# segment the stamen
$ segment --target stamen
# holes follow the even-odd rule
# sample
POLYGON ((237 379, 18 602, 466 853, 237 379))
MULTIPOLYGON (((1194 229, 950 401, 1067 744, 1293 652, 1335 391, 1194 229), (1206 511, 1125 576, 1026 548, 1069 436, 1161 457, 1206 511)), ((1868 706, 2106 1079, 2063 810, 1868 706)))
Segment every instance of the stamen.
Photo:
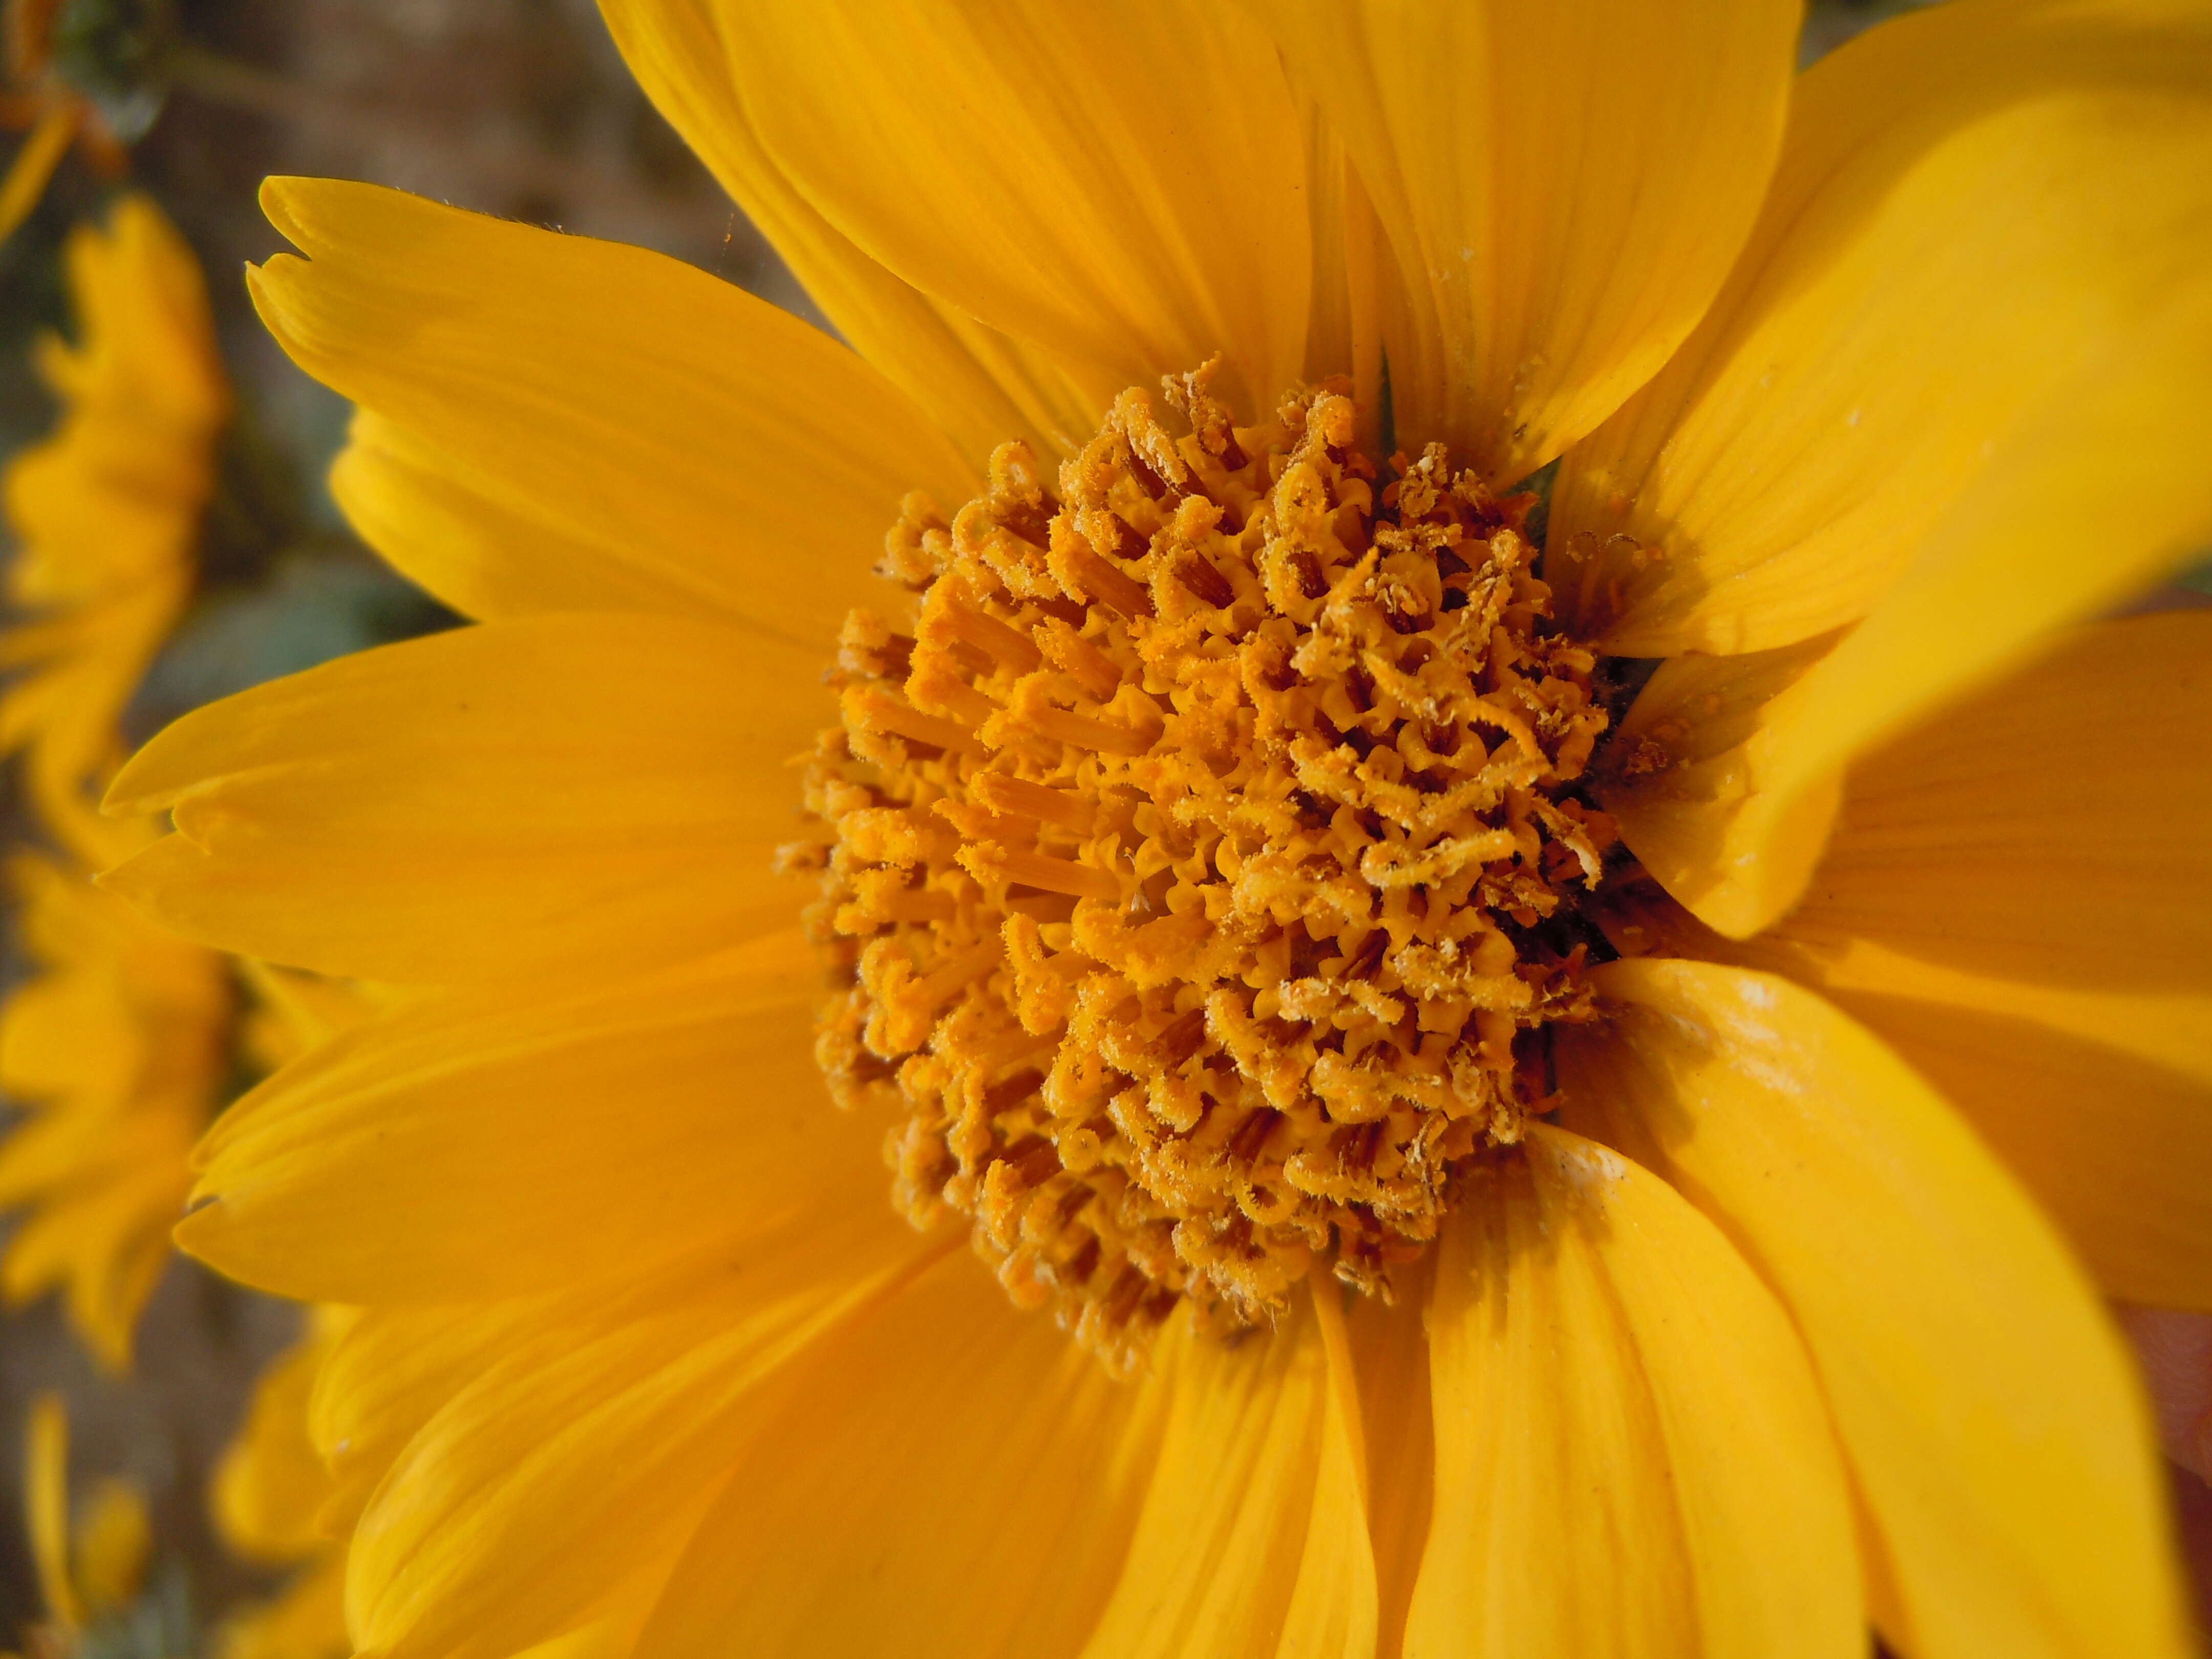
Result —
POLYGON ((925 497, 909 497, 882 567, 902 606, 854 614, 840 645, 843 725, 824 734, 808 770, 807 809, 824 822, 785 861, 823 872, 811 926, 835 969, 817 1049, 842 1105, 885 1113, 896 1200, 919 1225, 961 1212, 1015 1301, 1047 1307, 1116 1367, 1133 1364, 1157 1323, 1186 1300, 1220 1329, 1269 1322, 1317 1261, 1359 1291, 1389 1296, 1392 1268, 1418 1256, 1460 1191, 1455 1172, 1519 1139, 1528 1115, 1548 1109, 1528 1048, 1549 1022, 1589 1018, 1586 942, 1565 920, 1603 874, 1614 827, 1572 792, 1607 717, 1590 693, 1591 653, 1557 635, 1522 526, 1527 499, 1499 500, 1436 447, 1380 467, 1356 449, 1354 412, 1342 381, 1289 395, 1270 421, 1237 428, 1200 370, 1167 386, 1188 430, 1174 436, 1133 389, 1048 492, 1034 455, 1013 443, 993 457, 989 490, 946 520, 925 497))

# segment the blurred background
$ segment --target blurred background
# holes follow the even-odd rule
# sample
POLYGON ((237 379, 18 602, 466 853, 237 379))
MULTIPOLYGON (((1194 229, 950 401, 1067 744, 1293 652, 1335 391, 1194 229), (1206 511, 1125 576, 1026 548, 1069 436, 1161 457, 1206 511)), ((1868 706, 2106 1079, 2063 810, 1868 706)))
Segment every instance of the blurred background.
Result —
MULTIPOLYGON (((56 410, 29 367, 33 338, 69 326, 58 255, 66 233, 128 182, 149 192, 188 239, 208 275, 224 359, 239 401, 203 538, 201 584, 183 625, 155 661, 125 721, 134 743, 197 704, 363 646, 451 624, 453 619, 379 565, 349 536, 322 483, 349 414, 340 400, 291 368, 255 321, 239 271, 280 248, 254 201, 263 176, 289 172, 372 180, 499 216, 656 248, 811 317, 790 276, 638 92, 605 35, 592 0, 60 0, 52 71, 91 100, 128 155, 119 174, 81 147, 64 160, 38 207, 0 249, 0 455, 46 433, 56 410)), ((21 1511, 24 1420, 35 1395, 58 1390, 69 1407, 72 1489, 108 1474, 134 1482, 150 1504, 153 1563, 140 1615, 91 1645, 160 1659, 212 1650, 208 1634, 228 1609, 270 1589, 274 1575, 236 1562, 217 1543, 206 1512, 207 1480, 263 1367, 295 1334, 296 1310, 228 1285, 185 1260, 172 1259, 143 1319, 132 1375, 103 1371, 64 1326, 52 1297, 0 1319, 0 1650, 40 1615, 40 1593, 21 1511)), ((1805 30, 1807 61, 1897 9, 1903 0, 1814 0, 1805 30)), ((9 846, 37 838, 14 803, 0 833, 9 846)), ((24 964, 10 956, 0 966, 12 984, 24 964)), ((0 131, 0 158, 25 141, 0 131)))

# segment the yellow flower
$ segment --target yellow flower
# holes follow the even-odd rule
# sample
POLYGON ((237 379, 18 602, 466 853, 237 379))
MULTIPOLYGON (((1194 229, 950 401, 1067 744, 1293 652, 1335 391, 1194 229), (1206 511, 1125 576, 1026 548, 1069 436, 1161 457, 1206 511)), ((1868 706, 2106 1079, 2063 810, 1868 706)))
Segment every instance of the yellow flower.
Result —
POLYGON ((0 489, 18 549, 8 576, 8 599, 32 618, 0 635, 0 664, 15 672, 0 701, 0 751, 23 753, 30 801, 67 851, 93 865, 109 862, 138 845, 138 829, 102 823, 90 805, 121 757, 118 716, 191 593, 198 522, 214 483, 213 444, 229 408, 200 272, 188 248, 148 199, 131 195, 117 204, 106 229, 80 226, 67 245, 69 288, 82 334, 77 345, 42 341, 38 366, 63 408, 55 434, 9 459, 0 489))
POLYGON ((357 1512, 346 1599, 356 1644, 392 1659, 491 1659, 554 1639, 605 1653, 1863 1653, 1869 1620, 1902 1655, 2182 1653, 2186 1641, 2138 1384, 2094 1289, 2212 1308, 2209 626, 2195 615, 2088 623, 2212 529, 2201 400, 2212 357, 2212 22, 2191 6, 1969 0, 1882 27, 1793 83, 1791 4, 935 5, 609 0, 629 62, 856 351, 672 261, 349 185, 277 180, 264 200, 297 246, 253 278, 285 349, 362 408, 333 486, 380 550, 481 625, 343 660, 192 714, 131 763, 112 798, 178 829, 108 878, 191 938, 288 963, 433 988, 264 1084, 212 1133, 185 1246, 252 1284, 363 1307, 319 1385, 319 1437, 357 1512), (1518 479, 1559 457, 1539 581, 1518 479))
POLYGON ((0 1206, 30 1207, 0 1257, 0 1291, 15 1304, 64 1285, 71 1323, 107 1364, 128 1364, 132 1326, 168 1255, 167 1235, 191 1183, 185 1157, 207 1121, 230 1065, 231 981, 220 956, 176 939, 90 884, 85 872, 147 844, 150 825, 100 818, 93 804, 123 754, 118 717, 191 589, 198 521, 212 483, 212 443, 228 405, 198 269, 188 249, 149 202, 132 196, 118 204, 107 230, 81 227, 67 250, 70 289, 83 337, 76 348, 44 341, 40 366, 64 408, 57 434, 11 459, 3 481, 8 518, 21 544, 9 573, 10 599, 35 617, 0 633, 0 659, 17 672, 0 698, 0 746, 23 754, 29 802, 64 857, 20 853, 8 867, 32 974, 0 1010, 0 1090, 27 1115, 0 1146, 0 1206))
POLYGON ((15 1306, 60 1286, 71 1325, 103 1363, 120 1370, 130 1364, 132 1328, 169 1255, 169 1236, 191 1184, 188 1153, 212 1114, 229 1066, 234 992, 222 957, 168 934, 80 874, 42 855, 23 853, 8 867, 22 946, 36 969, 0 1006, 0 1091, 25 1115, 0 1143, 0 1206, 24 1209, 0 1255, 0 1289, 15 1306))

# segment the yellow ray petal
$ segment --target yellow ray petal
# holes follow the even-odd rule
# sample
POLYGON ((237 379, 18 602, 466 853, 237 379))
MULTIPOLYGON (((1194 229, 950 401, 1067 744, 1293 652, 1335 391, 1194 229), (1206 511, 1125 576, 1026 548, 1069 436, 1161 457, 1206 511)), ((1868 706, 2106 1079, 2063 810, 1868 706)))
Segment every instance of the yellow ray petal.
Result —
POLYGON ((9 164, 4 177, 0 177, 0 242, 4 242, 37 206, 51 178, 76 137, 86 106, 73 95, 54 96, 9 164))
POLYGON ((1083 1654, 1089 1659, 1136 1653, 1211 1659, 1285 1659, 1291 1655, 1350 1659, 1375 1652, 1376 1589, 1364 1512, 1364 1467, 1352 1365, 1333 1314, 1309 1303, 1266 1338, 1232 1350, 1214 1340, 1179 1331, 1154 1358, 1159 1375, 1146 1385, 1166 1391, 1164 1436, 1127 1561, 1083 1654))
POLYGON ((716 13, 747 116, 781 171, 836 228, 918 289, 1054 356, 1094 404, 1224 352, 1230 370, 1223 388, 1249 410, 1292 383, 1304 360, 1311 260, 1301 126, 1270 41, 1234 8, 1184 0, 1089 0, 1073 6, 1018 0, 896 7, 837 1, 804 8, 724 3, 716 13))
POLYGON ((811 1206, 848 1231, 893 1225, 875 1148, 883 1129, 832 1109, 812 1059, 811 955, 794 934, 676 972, 561 996, 483 993, 424 1000, 347 1034, 258 1086, 228 1113, 203 1147, 198 1207, 178 1229, 179 1243, 232 1276, 283 1294, 345 1304, 510 1296, 626 1274, 701 1247, 739 1238, 811 1206))
POLYGON ((544 617, 464 629, 347 658, 194 711, 149 743, 116 780, 110 809, 137 812, 173 809, 178 830, 102 879, 176 932, 220 948, 329 973, 408 984, 514 978, 635 966, 708 952, 788 921, 799 895, 769 868, 775 846, 793 836, 796 785, 783 766, 830 717, 817 656, 747 630, 645 616, 544 617))
POLYGON ((1316 0, 1267 0, 1263 6, 1296 70, 1340 132, 1373 198, 1414 301, 1408 329, 1388 340, 1401 441, 1446 438, 1500 484, 1520 478, 1597 425, 1661 365, 1704 313, 1753 223, 1781 141, 1800 9, 1775 0, 1623 7, 1583 0, 1496 0, 1408 11, 1376 0, 1350 7, 1316 0))
POLYGON ((1803 684, 1837 643, 1832 634, 1771 651, 1723 656, 1689 655, 1666 660, 1644 686, 1594 771, 1596 793, 1644 868, 1673 896, 1712 927, 1735 937, 1755 932, 1801 894, 1825 846, 1840 795, 1840 779, 1832 773, 1788 794, 1790 755, 1775 728, 1784 729, 1803 684))
POLYGON ((1878 1622, 1899 1650, 1927 1659, 2006 1653, 2179 1655, 2188 1650, 2150 1427, 2130 1359, 2086 1279, 2042 1217, 1946 1105, 1875 1039, 1810 993, 1773 977, 1706 963, 1645 958, 1610 963, 1592 975, 1610 1015, 1607 1024, 1563 1029, 1558 1053, 1570 1121, 1656 1168, 1728 1232, 1793 1314, 1814 1361, 1881 1550, 1869 1569, 1878 1622))
POLYGON ((2180 611, 2076 629, 2048 657, 1851 769, 1833 838, 1802 902, 1767 933, 1741 945, 1678 927, 1657 946, 1770 969, 1815 987, 1882 1036, 1962 1110, 2057 1218, 2110 1292, 2155 1304, 2212 1307, 2212 781, 2203 759, 2212 724, 2212 613, 2180 611))
POLYGON ((511 618, 544 612, 612 610, 696 613, 702 600, 691 588, 571 521, 559 498, 504 487, 497 476, 476 471, 415 434, 365 409, 356 411, 346 447, 332 464, 328 484, 351 526, 389 563, 462 614, 478 618, 511 618))
POLYGON ((741 1267, 723 1260, 695 1296, 624 1317, 555 1319, 499 1354, 415 1436, 386 1478, 354 1534, 347 1596, 349 1620, 362 1649, 400 1658, 499 1659, 577 1626, 633 1573, 662 1573, 672 1564, 729 1470, 771 1419, 781 1392, 763 1396, 795 1358, 881 1299, 899 1280, 945 1249, 905 1230, 904 1261, 866 1238, 866 1229, 804 1224, 747 1250, 741 1267))
POLYGON ((1066 1659, 1080 1649, 1125 1556, 1159 1437, 1162 1397, 1158 1386, 1118 1384, 1048 1321, 1015 1312, 996 1284, 961 1251, 805 1361, 726 1473, 725 1492, 694 1535, 642 1637, 639 1651, 672 1659, 740 1653, 836 1656, 871 1653, 1013 1659, 1066 1659))
POLYGON ((543 610, 566 599, 578 544, 624 569, 613 582, 612 603, 630 603, 642 580, 662 591, 666 607, 738 617, 770 634, 825 647, 867 586, 867 574, 905 490, 932 489, 948 507, 966 495, 972 470, 913 404, 849 351, 786 313, 681 263, 635 248, 537 230, 373 186, 301 179, 265 183, 262 204, 277 228, 308 257, 278 255, 249 276, 258 308, 281 343, 306 370, 443 455, 475 491, 525 517, 556 520, 566 553, 544 601, 503 569, 499 615, 543 610))
POLYGON ((72 1584, 69 1559, 68 1447, 69 1433, 66 1410, 59 1395, 46 1392, 31 1402, 24 1456, 23 1497, 26 1528, 46 1616, 70 1630, 81 1626, 84 1616, 72 1584))
POLYGON ((346 1310, 307 1402, 309 1436, 330 1470, 332 1488, 318 1514, 317 1529, 325 1538, 349 1538, 377 1486, 414 1437, 499 1355, 526 1342, 556 1320, 560 1297, 545 1297, 429 1305, 390 1304, 346 1310))
POLYGON ((718 0, 600 0, 603 16, 641 87, 783 258, 842 337, 933 417, 972 461, 980 463, 997 444, 1018 436, 1030 440, 1040 455, 1072 451, 1096 428, 1098 413, 1043 354, 925 295, 879 264, 830 225, 769 159, 738 97, 718 0))
POLYGON ((1407 1631, 1407 1657, 1457 1653, 1725 1656, 1863 1652, 1864 1628, 1848 1494, 1831 1430, 1802 1348, 1783 1312, 1722 1236, 1662 1182, 1602 1147, 1539 1123, 1522 1160, 1478 1176, 1443 1234, 1428 1317, 1437 1462, 1434 1518, 1407 1631))
POLYGON ((345 1566, 343 1551, 337 1551, 301 1572, 273 1598, 228 1618, 217 1633, 216 1659, 343 1659, 354 1650, 343 1623, 343 1601, 345 1566))
POLYGON ((2212 258, 2212 24, 2188 1, 2083 5, 2071 0, 1968 0, 1875 29, 1808 73, 1793 108, 1790 138, 1759 228, 1707 320, 1656 380, 1565 462, 1553 495, 1552 574, 1580 632, 1624 656, 1767 650, 1863 617, 1917 559, 1921 622, 1865 659, 1880 678, 1937 684, 1960 677, 1954 658, 2002 655, 2024 623, 2091 609, 2190 550, 2175 532, 2212 522, 2212 496, 2195 440, 2212 338, 2204 326, 2212 258), (2195 313, 2185 327, 2167 314, 2184 295, 2195 313))
POLYGON ((1378 1626, 1376 1651, 1386 1656, 1400 1653, 1410 1602, 1429 1534, 1434 1497, 1435 1451, 1428 1337, 1424 1321, 1407 1316, 1430 1300, 1434 1252, 1394 1274, 1395 1307, 1370 1296, 1358 1297, 1346 1315, 1347 1337, 1357 1373, 1367 1468, 1368 1518, 1377 1582, 1378 1626))
POLYGON ((304 1559, 325 1546, 315 1521, 332 1486, 331 1477, 309 1434, 309 1403, 320 1367, 337 1342, 337 1331, 326 1326, 309 1331, 270 1364, 256 1383, 244 1424, 219 1462, 210 1486, 210 1505, 226 1547, 252 1560, 287 1565, 304 1559))

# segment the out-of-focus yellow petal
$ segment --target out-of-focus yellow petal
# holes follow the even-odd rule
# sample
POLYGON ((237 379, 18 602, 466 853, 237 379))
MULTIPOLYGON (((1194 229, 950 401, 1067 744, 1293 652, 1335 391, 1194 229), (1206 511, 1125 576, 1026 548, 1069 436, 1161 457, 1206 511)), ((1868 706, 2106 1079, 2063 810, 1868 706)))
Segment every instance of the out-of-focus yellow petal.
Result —
POLYGON ((269 1366, 258 1379, 243 1425, 218 1464, 210 1487, 210 1505, 227 1549, 249 1559, 286 1565, 301 1560, 325 1546, 316 1519, 331 1492, 332 1480, 310 1436, 308 1407, 319 1370, 339 1338, 337 1329, 325 1326, 310 1330, 269 1366))
POLYGON ((795 1370, 773 1411, 762 1416, 669 1582, 638 1648, 661 1659, 752 1653, 835 1659, 860 1654, 1066 1659, 1080 1650, 1125 1555, 1159 1438, 1164 1392, 1154 1381, 1121 1385, 1048 1321, 1018 1314, 963 1250, 869 1314, 795 1370))
POLYGON ((48 835, 80 860, 106 864, 137 844, 134 832, 98 818, 92 800, 122 757, 117 724, 145 668, 189 598, 198 521, 214 484, 213 444, 229 408, 203 278, 188 246, 146 198, 130 194, 118 202, 106 227, 79 226, 67 244, 66 270, 78 342, 42 339, 37 365, 62 407, 53 434, 9 458, 0 489, 15 547, 6 573, 7 598, 28 618, 0 631, 0 664, 15 672, 0 699, 0 751, 23 753, 25 792, 48 835))
POLYGON ((0 242, 4 242, 38 204, 52 176, 76 137, 85 107, 76 98, 64 94, 53 99, 11 159, 0 182, 0 242))
POLYGON ((773 848, 795 830, 796 780, 781 764, 834 718, 816 654, 748 630, 659 617, 544 617, 460 629, 348 657, 194 711, 151 741, 116 780, 110 810, 173 811, 178 830, 102 879, 175 932, 219 948, 330 973, 405 983, 439 983, 614 970, 708 952, 789 921, 797 890, 771 872, 773 848))
POLYGON ((2131 1364, 2091 1286, 2049 1225, 1954 1114, 1881 1042, 1811 993, 1774 977, 1717 964, 1649 958, 1610 963, 1592 973, 1609 1018, 1590 1027, 1561 1027, 1558 1051, 1568 1121, 1656 1168, 1727 1231, 1789 1309, 1805 1340, 1873 1525, 1869 1581, 1877 1622, 1898 1650, 1923 1659, 1978 1659, 1994 1653, 2180 1655, 2188 1650, 2150 1428, 2131 1364))
POLYGON ((1311 1304, 1280 1324, 1268 1339, 1235 1349, 1182 1331, 1154 1360, 1166 1397, 1164 1436, 1128 1558, 1084 1654, 1089 1659, 1137 1653, 1230 1659, 1312 1655, 1321 1659, 1374 1653, 1376 1588, 1363 1511, 1364 1473, 1348 1355, 1311 1304), (1303 1630, 1292 1622, 1294 1613, 1313 1622, 1303 1630))
POLYGON ((1225 355, 1224 392, 1255 411, 1295 380, 1304 361, 1311 261, 1302 127, 1269 39, 1233 7, 1187 0, 971 0, 928 6, 830 0, 805 9, 723 3, 715 12, 747 118, 778 168, 838 231, 923 292, 1052 354, 1097 408, 1124 388, 1225 355))
POLYGON ((232 1108, 203 1144, 198 1207, 178 1228, 179 1243, 230 1275, 286 1295, 343 1303, 425 1302, 520 1294, 638 1273, 695 1249, 738 1239, 811 1207, 827 1226, 870 1232, 882 1203, 878 1126, 832 1109, 812 1058, 811 1012, 817 971, 795 933, 671 973, 556 995, 494 991, 425 1000, 349 1032, 264 1083, 232 1108))
POLYGON ((66 1410, 59 1396, 50 1393, 37 1395, 31 1403, 27 1433, 23 1480, 26 1528, 46 1616, 69 1629, 82 1627, 84 1615, 73 1584, 69 1560, 68 1427, 66 1410))
POLYGON ((130 1364, 132 1328, 168 1256, 167 1231, 181 1211, 190 1181, 185 1159, 211 1112, 226 1066, 234 998, 221 958, 166 935, 82 873, 38 854, 21 854, 8 862, 21 947, 35 970, 0 1006, 0 1090, 21 1113, 0 1145, 0 1207, 24 1209, 0 1256, 0 1291, 17 1304, 60 1286, 72 1326, 102 1363, 119 1370, 130 1364))
POLYGON ((307 1568, 273 1598, 227 1620, 217 1633, 217 1659, 346 1659, 354 1650, 343 1621, 344 1559, 343 1551, 333 1551, 327 1558, 307 1568))
POLYGON ((1766 933, 1740 945, 1679 926, 1650 945, 1777 971, 1815 988, 1882 1036, 1958 1106, 2059 1220, 2110 1293, 2154 1304, 2212 1310, 2212 1198, 2199 1174, 2212 1160, 2212 772, 2201 763, 2212 727, 2212 613, 2179 611, 2076 629, 2053 653, 1851 769, 1833 838, 1802 903, 1766 933))
POLYGON ((1704 313, 1753 222, 1781 141, 1801 8, 1773 0, 1619 6, 1592 0, 1485 0, 1411 10, 1380 1, 1263 0, 1291 63, 1343 137, 1395 251, 1413 308, 1387 341, 1400 441, 1448 440, 1499 484, 1520 478, 1597 425, 1660 366, 1704 313))
POLYGON ((2212 487, 2198 447, 2212 330, 2212 20, 2188 0, 1967 0, 1879 27, 1817 65, 1803 80, 1764 218, 1707 320, 1648 388, 1568 458, 1553 495, 1549 574, 1579 632, 1620 655, 1758 651, 1790 644, 1863 617, 1912 569, 1861 646, 1862 671, 1833 708, 1861 710, 1856 727, 1886 725, 2019 646, 2024 629, 2094 609, 2191 550, 2185 532, 2212 528, 2212 487))
POLYGON ((386 499, 368 522, 410 575, 492 617, 523 614, 570 602, 591 562, 613 568, 606 603, 628 605, 651 591, 662 609, 739 617, 763 631, 825 650, 867 579, 904 491, 929 489, 948 509, 966 496, 973 471, 916 406, 849 351, 785 313, 678 261, 635 248, 534 229, 366 185, 273 179, 262 190, 264 210, 307 258, 280 254, 249 275, 257 305, 273 333, 301 367, 407 434, 409 442, 509 518, 553 526, 551 580, 538 592, 520 550, 502 547, 489 568, 454 569, 430 537, 388 528, 410 509, 386 499))
POLYGON ((111 1616, 129 1605, 140 1591, 152 1545, 152 1526, 146 1500, 140 1490, 119 1479, 99 1480, 83 1504, 72 1532, 76 1580, 84 1610, 94 1620, 111 1616))
POLYGON ((842 336, 937 421, 971 460, 980 463, 999 442, 1026 437, 1042 455, 1073 450, 1095 428, 1097 413, 1044 354, 926 295, 876 262, 831 225, 769 158, 737 93, 732 56, 718 0, 600 0, 603 15, 640 84, 784 259, 842 336))
POLYGON ((946 1241, 926 1242, 889 1215, 880 1234, 845 1217, 814 1213, 741 1251, 720 1253, 680 1297, 666 1283, 633 1289, 626 1314, 554 1317, 504 1349, 436 1413, 399 1455, 354 1533, 347 1597, 349 1620, 362 1649, 400 1658, 500 1659, 589 1622, 613 1589, 638 1573, 658 1578, 672 1566, 728 1470, 771 1419, 790 1363, 878 1301, 920 1262, 944 1254, 946 1241), (882 1248, 891 1231, 904 1236, 895 1254, 882 1248))
POLYGON ((1830 1425, 1803 1351, 1784 1314, 1723 1237, 1658 1178, 1581 1137, 1536 1123, 1523 1159, 1479 1176, 1444 1231, 1428 1316, 1437 1457, 1434 1517, 1406 1633, 1407 1656, 1462 1653, 1692 1656, 1848 1655, 1864 1650, 1864 1626, 1849 1497, 1830 1425))

